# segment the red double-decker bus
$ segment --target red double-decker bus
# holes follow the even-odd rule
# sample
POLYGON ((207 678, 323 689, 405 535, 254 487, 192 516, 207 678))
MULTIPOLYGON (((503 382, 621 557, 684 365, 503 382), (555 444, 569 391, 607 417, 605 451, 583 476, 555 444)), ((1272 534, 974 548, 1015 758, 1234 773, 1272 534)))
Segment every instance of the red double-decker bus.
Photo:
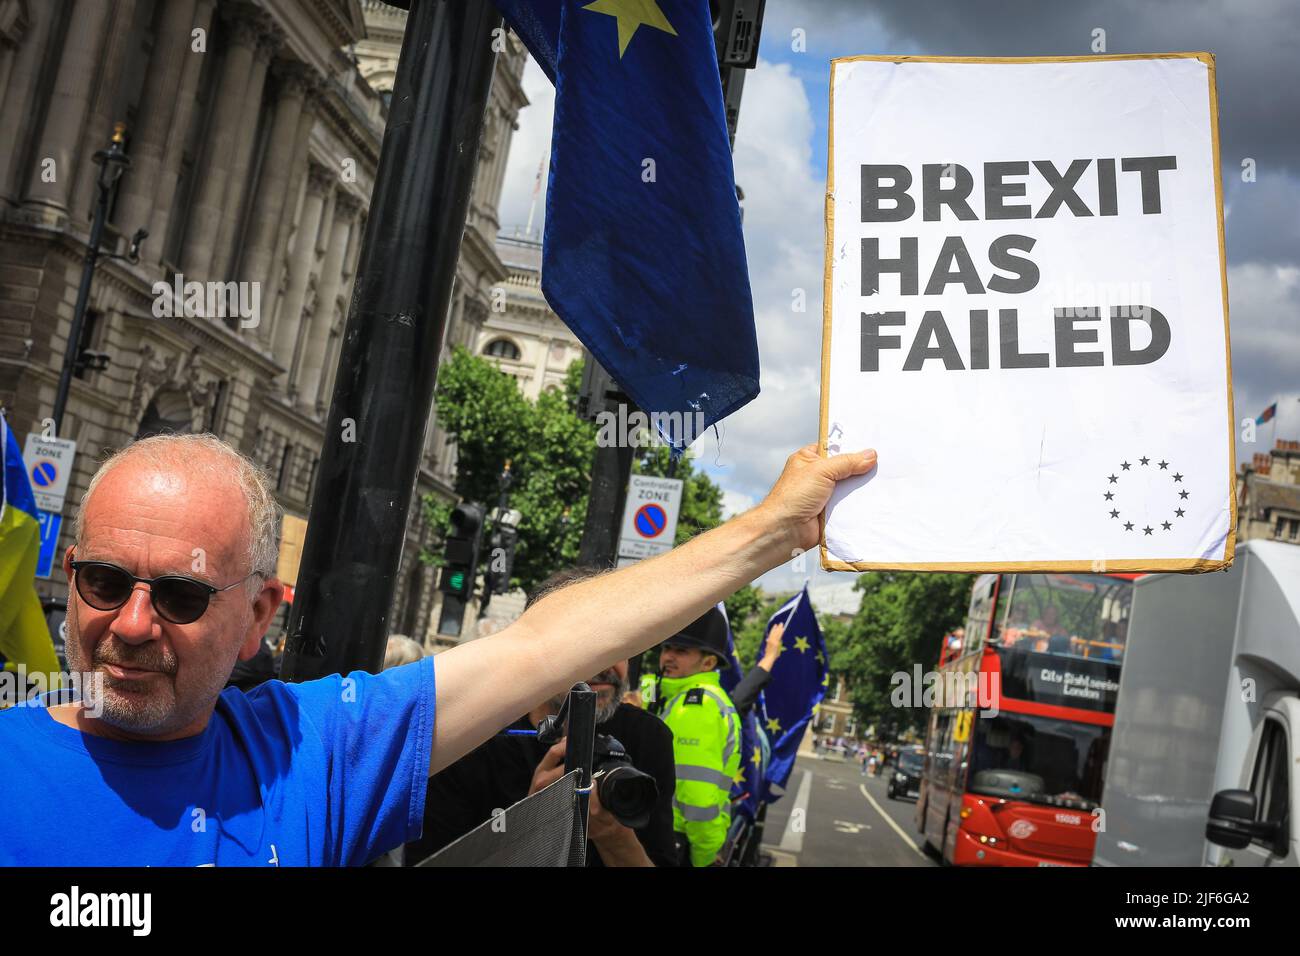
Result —
POLYGON ((955 865, 1014 866, 1087 865, 1092 856, 1106 764, 1136 574, 985 574, 976 579, 965 632, 944 639, 937 677, 949 691, 932 710, 927 737, 927 757, 918 800, 917 825, 928 849, 955 865), (952 687, 972 691, 953 696, 952 687))

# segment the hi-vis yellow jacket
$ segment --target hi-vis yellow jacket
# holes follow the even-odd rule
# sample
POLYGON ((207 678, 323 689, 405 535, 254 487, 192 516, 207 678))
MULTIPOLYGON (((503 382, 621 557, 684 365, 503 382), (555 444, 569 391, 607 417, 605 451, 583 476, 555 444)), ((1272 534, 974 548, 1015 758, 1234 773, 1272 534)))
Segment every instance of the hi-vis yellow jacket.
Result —
POLYGON ((730 824, 730 791, 739 769, 741 728, 738 713, 720 684, 718 671, 710 671, 682 678, 658 678, 658 701, 654 700, 656 679, 652 676, 642 682, 643 699, 650 711, 658 713, 673 733, 676 770, 676 783, 673 804, 674 830, 685 835, 689 843, 692 866, 709 866, 725 841, 730 824))

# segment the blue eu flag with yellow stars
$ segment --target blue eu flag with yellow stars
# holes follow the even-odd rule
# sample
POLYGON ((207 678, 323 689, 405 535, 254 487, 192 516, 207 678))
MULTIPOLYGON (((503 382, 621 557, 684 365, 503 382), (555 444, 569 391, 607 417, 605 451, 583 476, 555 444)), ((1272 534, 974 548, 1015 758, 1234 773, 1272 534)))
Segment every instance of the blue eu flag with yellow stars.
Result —
POLYGON ((542 290, 553 309, 655 425, 663 439, 680 450, 702 431, 753 399, 759 391, 759 366, 752 302, 709 6, 706 0, 496 0, 501 12, 557 87, 543 249, 542 290))
POLYGON ((766 777, 763 801, 774 802, 784 792, 793 769, 799 745, 825 694, 829 680, 826 648, 806 586, 803 590, 778 610, 769 620, 765 634, 781 621, 785 624, 781 650, 773 667, 771 679, 763 693, 763 722, 771 743, 771 758, 766 777))
MULTIPOLYGON (((768 743, 762 731, 759 716, 761 705, 757 704, 741 717, 741 761, 731 792, 733 816, 738 812, 745 813, 752 819, 756 819, 760 803, 769 754, 768 743)), ((727 653, 731 666, 720 673, 720 685, 730 696, 744 675, 736 653, 734 637, 724 603, 720 602, 717 606, 727 623, 727 653)))

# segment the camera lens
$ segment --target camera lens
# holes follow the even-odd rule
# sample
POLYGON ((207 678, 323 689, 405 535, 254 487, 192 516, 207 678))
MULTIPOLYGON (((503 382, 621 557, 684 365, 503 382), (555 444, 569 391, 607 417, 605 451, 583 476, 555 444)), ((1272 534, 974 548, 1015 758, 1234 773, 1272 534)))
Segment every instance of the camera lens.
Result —
POLYGON ((658 797, 658 787, 653 777, 629 765, 618 765, 602 770, 598 785, 600 804, 612 813, 619 822, 628 827, 639 828, 647 824, 658 797))

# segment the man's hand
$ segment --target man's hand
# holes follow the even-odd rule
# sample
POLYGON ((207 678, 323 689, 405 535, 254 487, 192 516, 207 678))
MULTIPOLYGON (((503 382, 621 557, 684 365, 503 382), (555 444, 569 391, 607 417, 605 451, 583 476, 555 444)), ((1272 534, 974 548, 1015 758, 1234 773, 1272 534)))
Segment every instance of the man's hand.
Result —
POLYGON ((534 771, 528 792, 529 796, 553 784, 563 776, 565 760, 567 738, 564 738, 548 749, 534 771))
POLYGON ((653 866, 634 830, 623 825, 600 803, 598 786, 593 786, 588 805, 588 839, 599 850, 601 859, 606 866, 616 867, 653 866))
POLYGON ((819 516, 825 508, 838 481, 865 474, 876 466, 877 456, 874 450, 842 454, 823 459, 818 451, 818 445, 814 443, 801 448, 789 457, 781 475, 757 510, 763 513, 770 522, 789 536, 792 549, 796 547, 806 551, 814 547, 820 540, 819 516))
POLYGON ((784 623, 778 622, 772 628, 766 640, 763 657, 757 665, 770 673, 783 648, 782 641, 785 629, 784 623))

